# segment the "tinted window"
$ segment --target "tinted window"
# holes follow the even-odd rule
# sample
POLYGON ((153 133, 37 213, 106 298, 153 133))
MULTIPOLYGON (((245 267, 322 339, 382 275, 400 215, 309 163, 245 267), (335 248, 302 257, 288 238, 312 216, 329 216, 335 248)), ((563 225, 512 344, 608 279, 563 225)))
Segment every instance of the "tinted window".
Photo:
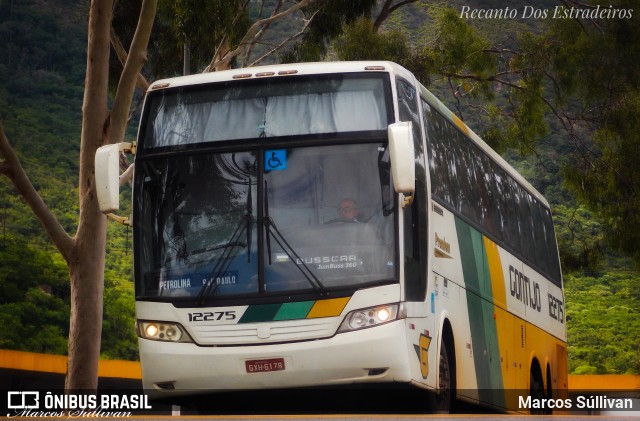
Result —
POLYGON ((416 88, 404 80, 398 80, 398 92, 399 116, 401 121, 411 121, 413 126, 415 158, 416 191, 412 205, 404 209, 405 231, 405 277, 406 281, 405 290, 407 301, 423 301, 426 295, 426 260, 427 240, 424 234, 427 219, 426 204, 427 199, 425 159, 418 105, 418 98, 416 88))
POLYGON ((510 176, 504 170, 452 124, 422 100, 429 150, 429 164, 432 186, 432 194, 448 207, 479 227, 494 240, 502 243, 521 257, 528 264, 551 277, 554 283, 560 285, 560 274, 556 243, 550 211, 510 176))
POLYGON ((149 94, 141 127, 142 148, 146 149, 239 139, 251 139, 267 137, 376 130, 385 130, 388 124, 389 109, 386 105, 386 74, 350 74, 328 76, 272 78, 221 83, 157 91, 149 94))
POLYGON ((427 137, 429 140, 429 164, 431 177, 432 189, 434 195, 442 199, 447 203, 452 205, 455 209, 459 209, 459 203, 457 167, 450 130, 444 118, 438 113, 432 110, 426 102, 422 101, 427 137))

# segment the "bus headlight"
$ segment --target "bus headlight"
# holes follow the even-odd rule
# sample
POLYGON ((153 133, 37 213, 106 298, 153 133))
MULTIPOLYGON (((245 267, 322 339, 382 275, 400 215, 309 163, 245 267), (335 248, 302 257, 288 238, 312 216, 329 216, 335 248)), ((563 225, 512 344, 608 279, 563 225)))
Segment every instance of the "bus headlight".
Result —
POLYGON ((139 337, 142 338, 152 340, 174 342, 193 342, 191 338, 180 324, 168 322, 147 321, 137 320, 137 332, 139 337))
POLYGON ((391 304, 372 307, 353 311, 348 313, 337 332, 340 333, 373 327, 406 317, 406 311, 404 306, 400 302, 395 304, 391 304))

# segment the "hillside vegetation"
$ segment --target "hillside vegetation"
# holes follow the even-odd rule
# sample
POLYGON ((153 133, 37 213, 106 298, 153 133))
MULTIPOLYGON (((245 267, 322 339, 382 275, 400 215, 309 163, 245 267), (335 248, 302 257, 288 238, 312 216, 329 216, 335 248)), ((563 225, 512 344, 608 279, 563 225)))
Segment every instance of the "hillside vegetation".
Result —
MULTIPOLYGON (((13 0, 0 2, 0 114, 7 133, 39 192, 60 219, 68 232, 74 232, 77 218, 78 155, 84 75, 86 35, 86 1, 13 0)), ((640 275, 629 259, 611 252, 604 242, 602 224, 563 187, 561 180, 562 161, 567 155, 552 136, 541 140, 536 154, 524 159, 518 151, 508 151, 503 155, 548 198, 553 208, 565 275, 567 319, 570 351, 570 370, 574 373, 640 373, 640 275)), ((67 268, 62 258, 49 242, 46 234, 6 178, 0 176, 0 321, 4 327, 0 333, 0 348, 66 354, 69 318, 69 284, 67 268)), ((137 347, 134 329, 134 310, 131 233, 119 224, 109 223, 102 353, 104 358, 137 359, 137 347)), ((429 33, 424 7, 414 6, 397 14, 389 25, 399 28, 418 40, 429 33)), ((431 89, 450 105, 454 105, 444 81, 431 80, 431 89)), ((484 31, 500 31, 506 28, 488 24, 484 31)), ((483 7, 495 6, 499 2, 477 1, 483 7)), ((129 204, 130 192, 124 191, 121 202, 129 204)), ((470 115, 469 124, 473 126, 475 120, 470 115)))
MULTIPOLYGON (((85 62, 87 5, 82 1, 19 0, 0 3, 0 117, 5 123, 5 130, 34 185, 69 233, 75 232, 78 213, 78 161, 85 62)), ((0 319, 5 327, 0 334, 0 348, 66 354, 69 324, 69 274, 63 258, 51 244, 40 224, 5 177, 0 178, 0 319)), ((106 284, 102 352, 104 358, 137 359, 137 345, 134 330, 132 260, 130 233, 119 224, 110 224, 107 249, 106 284)))

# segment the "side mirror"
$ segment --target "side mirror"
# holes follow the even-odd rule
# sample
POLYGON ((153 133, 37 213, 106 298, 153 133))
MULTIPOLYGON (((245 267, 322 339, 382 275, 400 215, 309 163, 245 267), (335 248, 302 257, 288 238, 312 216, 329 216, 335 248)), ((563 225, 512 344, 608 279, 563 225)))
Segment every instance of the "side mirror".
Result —
POLYGON ((388 125, 389 149, 390 155, 392 176, 396 193, 402 193, 405 197, 405 205, 411 204, 415 190, 415 150, 414 152, 412 125, 410 122, 401 122, 388 125))
POLYGON ((131 152, 135 152, 135 146, 130 143, 120 143, 102 146, 97 150, 95 158, 95 173, 96 191, 100 210, 104 213, 108 213, 113 212, 119 209, 120 171, 119 160, 121 151, 131 152))

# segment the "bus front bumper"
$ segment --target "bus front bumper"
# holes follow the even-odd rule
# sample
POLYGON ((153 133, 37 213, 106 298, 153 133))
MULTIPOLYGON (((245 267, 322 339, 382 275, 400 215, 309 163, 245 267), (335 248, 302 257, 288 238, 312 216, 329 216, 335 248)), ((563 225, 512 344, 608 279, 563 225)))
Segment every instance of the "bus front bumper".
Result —
POLYGON ((237 346, 203 347, 190 343, 171 343, 139 339, 144 389, 155 398, 222 391, 341 385, 357 383, 411 382, 404 320, 400 320, 372 328, 338 334, 328 339, 257 346, 237 346), (263 360, 265 364, 255 363, 263 360))

